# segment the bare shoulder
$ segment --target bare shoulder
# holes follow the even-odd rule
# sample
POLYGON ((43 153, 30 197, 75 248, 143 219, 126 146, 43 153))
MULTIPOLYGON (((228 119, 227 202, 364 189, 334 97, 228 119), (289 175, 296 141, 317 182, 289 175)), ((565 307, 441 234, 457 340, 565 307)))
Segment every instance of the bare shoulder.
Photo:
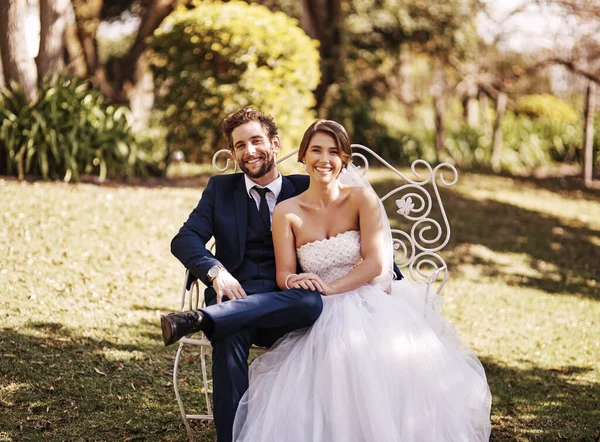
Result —
POLYGON ((290 198, 281 202, 276 205, 273 214, 277 213, 280 215, 284 215, 288 213, 294 213, 296 209, 299 205, 299 195, 294 197, 290 198))
POLYGON ((348 188, 349 196, 352 202, 358 206, 378 204, 379 198, 373 189, 369 187, 363 187, 353 186, 348 188))

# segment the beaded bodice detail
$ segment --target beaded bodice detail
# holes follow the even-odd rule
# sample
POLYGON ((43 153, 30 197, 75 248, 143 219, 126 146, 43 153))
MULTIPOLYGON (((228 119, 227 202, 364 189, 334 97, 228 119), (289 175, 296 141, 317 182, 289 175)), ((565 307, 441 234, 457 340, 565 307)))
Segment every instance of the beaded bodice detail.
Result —
POLYGON ((326 239, 314 241, 303 245, 297 249, 297 255, 301 266, 304 272, 317 274, 324 282, 331 282, 346 275, 352 268, 362 261, 360 250, 360 232, 355 230, 350 230, 326 239))

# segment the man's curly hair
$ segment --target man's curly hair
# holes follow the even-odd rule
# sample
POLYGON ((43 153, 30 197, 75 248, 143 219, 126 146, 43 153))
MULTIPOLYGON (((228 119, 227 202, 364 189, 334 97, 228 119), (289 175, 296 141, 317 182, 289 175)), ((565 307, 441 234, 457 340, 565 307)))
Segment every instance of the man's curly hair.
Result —
POLYGON ((224 119, 220 127, 223 134, 226 138, 230 149, 233 149, 232 133, 234 129, 246 123, 253 121, 260 123, 269 139, 271 140, 278 135, 278 128, 273 119, 273 117, 251 107, 245 107, 233 112, 224 119))

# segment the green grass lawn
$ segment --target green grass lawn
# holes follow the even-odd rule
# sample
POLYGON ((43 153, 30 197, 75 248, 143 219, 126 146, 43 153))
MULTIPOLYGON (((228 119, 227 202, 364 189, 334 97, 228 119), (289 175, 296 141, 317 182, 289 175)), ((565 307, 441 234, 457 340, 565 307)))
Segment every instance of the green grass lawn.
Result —
MULTIPOLYGON (((148 440, 183 441, 187 438, 172 391, 172 365, 176 347, 164 348, 160 339, 158 313, 178 310, 183 267, 170 255, 168 244, 199 199, 205 179, 178 179, 141 186, 46 183, 24 183, 0 178, 0 441, 45 440, 148 440)), ((540 181, 464 173, 456 186, 442 191, 454 235, 444 254, 452 273, 444 291, 444 311, 484 363, 493 395, 493 441, 595 441, 600 435, 600 192, 583 190, 576 181, 559 179, 540 181)), ((188 403, 200 402, 199 367, 195 353, 186 353, 181 374, 188 403)), ((212 424, 193 425, 198 441, 214 441, 212 424)), ((391 187, 391 176, 380 173, 378 188, 391 187)))

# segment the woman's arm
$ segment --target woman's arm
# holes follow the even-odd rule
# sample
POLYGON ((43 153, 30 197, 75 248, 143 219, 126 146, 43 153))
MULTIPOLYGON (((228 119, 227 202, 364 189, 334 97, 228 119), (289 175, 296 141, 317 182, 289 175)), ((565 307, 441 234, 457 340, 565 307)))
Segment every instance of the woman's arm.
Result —
POLYGON ((296 275, 297 259, 295 240, 291 220, 295 215, 289 211, 291 203, 285 202, 277 205, 274 209, 272 223, 272 232, 276 264, 276 282, 281 289, 296 288, 323 292, 323 288, 320 284, 320 280, 315 275, 309 274, 296 275))
POLYGON ((289 218, 289 213, 287 209, 288 204, 284 203, 280 203, 275 208, 273 212, 272 223, 272 233, 276 265, 276 282, 281 289, 286 289, 285 282, 289 275, 295 274, 296 270, 296 265, 297 259, 295 245, 295 238, 289 218))
POLYGON ((346 275, 325 285, 326 295, 341 293, 355 289, 369 282, 381 274, 383 270, 383 237, 381 217, 382 215, 378 197, 370 188, 360 188, 355 190, 351 203, 356 205, 359 215, 359 223, 361 242, 361 250, 362 262, 355 267, 346 275))
POLYGON ((290 202, 285 202, 277 205, 274 209, 272 223, 272 232, 276 264, 276 282, 281 289, 296 288, 317 291, 323 293, 324 289, 319 278, 316 275, 303 273, 299 275, 296 274, 297 258, 294 235, 291 220, 294 214, 289 211, 290 202))

